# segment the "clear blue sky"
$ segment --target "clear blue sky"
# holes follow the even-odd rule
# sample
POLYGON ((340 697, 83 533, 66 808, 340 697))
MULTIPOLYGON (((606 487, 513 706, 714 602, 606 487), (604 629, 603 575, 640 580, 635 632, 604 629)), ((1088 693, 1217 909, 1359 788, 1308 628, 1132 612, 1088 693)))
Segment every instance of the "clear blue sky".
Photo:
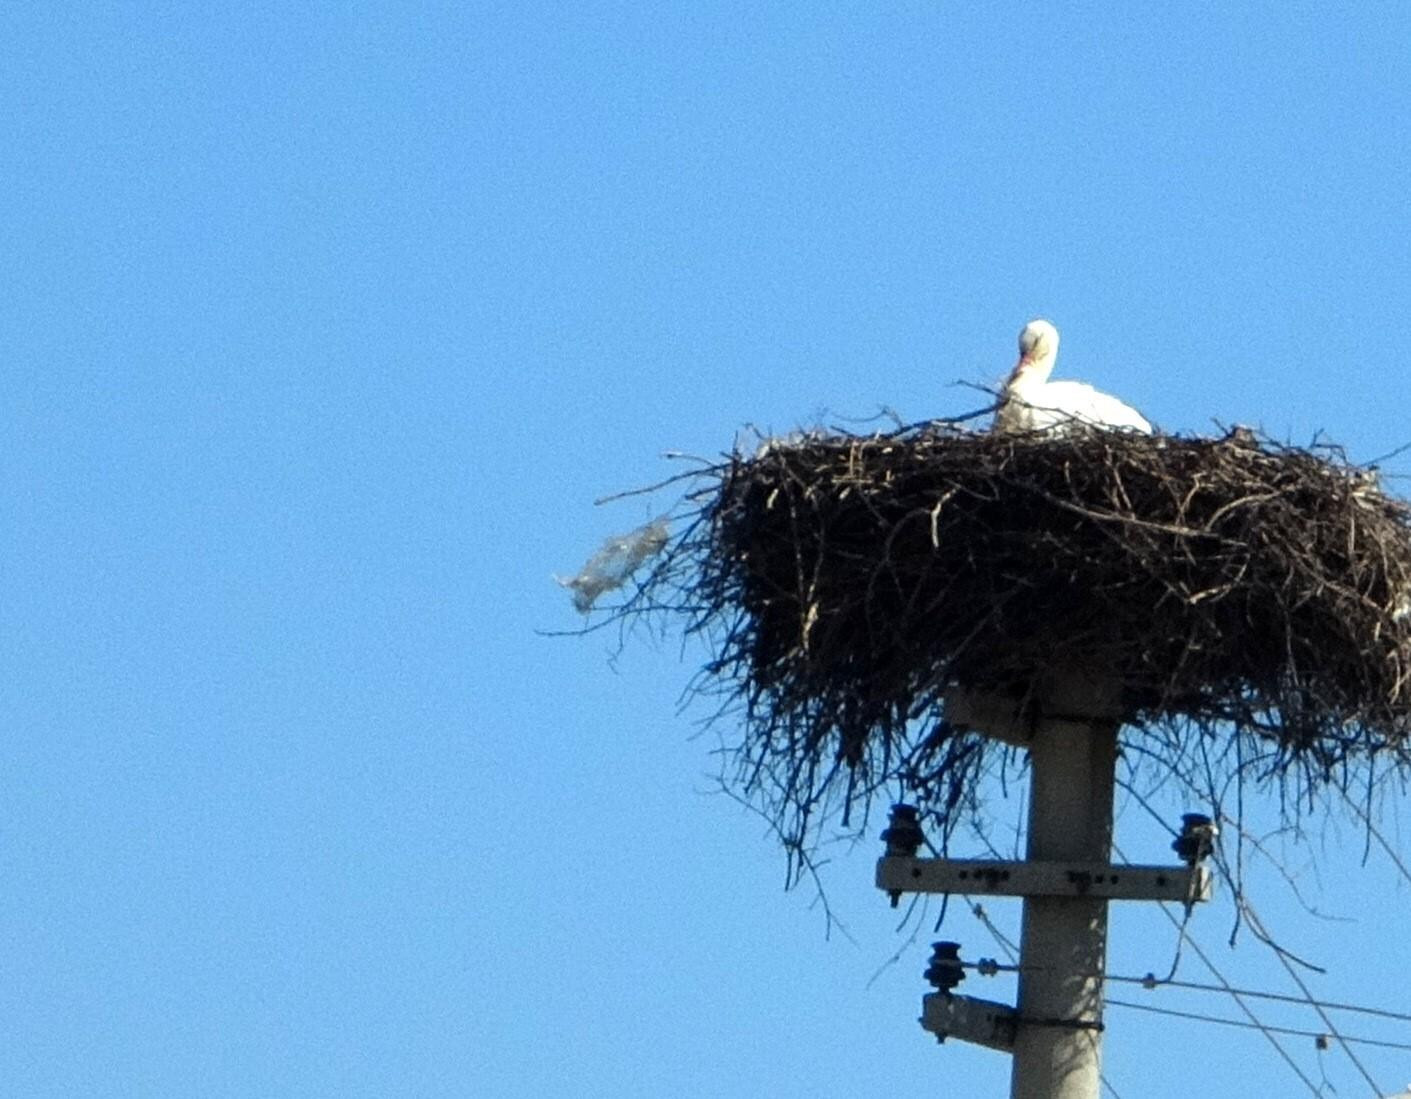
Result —
MULTIPOLYGON (((0 330, 4 354, 0 826, 0 1093, 19 1096, 1003 1096, 1008 1065, 999 1053, 933 1041, 916 1027, 924 956, 869 884, 876 844, 834 851, 828 895, 853 938, 829 937, 808 889, 782 893, 783 859, 758 822, 709 790, 715 740, 676 702, 701 654, 676 642, 544 639, 579 621, 551 579, 670 499, 591 507, 593 498, 673 472, 662 451, 720 452, 747 421, 779 429, 893 406, 909 419, 961 412, 1010 365, 1020 324, 1045 314, 1064 331, 1062 371, 1119 393, 1169 430, 1245 421, 1300 442, 1321 431, 1366 459, 1411 440, 1405 347, 1411 306, 1411 8, 1277 3, 1222 5, 767 5, 364 5, 9 4, 0 13, 0 330)), ((1353 923, 1310 916, 1273 871, 1256 875, 1254 899, 1285 943, 1329 968, 1312 986, 1325 998, 1405 1006, 1407 885, 1376 851, 1364 867, 1359 829, 1310 816, 1303 841, 1275 843, 1313 906, 1353 923)), ((1308 1093, 1257 1034, 1111 1009, 1107 1074, 1122 1097, 1308 1093)), ((1228 902, 1198 914, 1195 933, 1233 982, 1290 991, 1286 977, 1247 933, 1231 951, 1228 902)), ((1124 907, 1113 922, 1112 970, 1138 974, 1169 965, 1175 936, 1156 912, 1124 907)), ((1371 1093, 1345 1057, 1291 1044, 1302 1070, 1348 1097, 1371 1093)), ((1162 859, 1165 839, 1128 806, 1118 836, 1134 859, 1162 859)), ((1411 1052, 1363 1051, 1384 1091, 1411 1081, 1411 1052)), ((980 924, 957 907, 945 927, 973 956, 998 952, 980 924)), ((1127 998, 1230 1016, 1231 1003, 1135 990, 1127 998)), ((1408 1040, 1411 1028, 1347 1019, 1347 1031, 1408 1040)), ((1320 1029, 1311 1012, 1261 1010, 1273 1022, 1320 1029)), ((968 991, 1008 999, 1012 987, 974 977, 968 991)), ((995 901, 994 916, 1012 934, 1018 905, 995 901)), ((1406 835, 1393 799, 1383 823, 1396 843, 1406 835)), ((995 796, 1000 831, 1019 808, 995 796)))

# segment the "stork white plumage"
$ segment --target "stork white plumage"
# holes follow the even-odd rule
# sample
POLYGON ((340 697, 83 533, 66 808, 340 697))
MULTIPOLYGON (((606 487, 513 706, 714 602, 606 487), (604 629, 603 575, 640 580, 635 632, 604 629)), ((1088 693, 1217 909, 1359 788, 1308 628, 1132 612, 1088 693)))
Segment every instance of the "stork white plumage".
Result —
POLYGON ((1019 335, 1020 357, 1003 390, 1001 405, 995 416, 994 428, 1002 432, 1063 431, 1082 425, 1152 434, 1152 426, 1139 412, 1118 399, 1081 382, 1048 380, 1055 364, 1059 343, 1059 332, 1049 321, 1037 319, 1028 323, 1019 335))

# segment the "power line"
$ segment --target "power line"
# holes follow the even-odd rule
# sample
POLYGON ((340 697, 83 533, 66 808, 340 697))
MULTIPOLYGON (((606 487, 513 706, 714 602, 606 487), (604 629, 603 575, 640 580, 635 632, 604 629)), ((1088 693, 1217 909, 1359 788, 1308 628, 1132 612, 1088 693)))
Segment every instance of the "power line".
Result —
MULTIPOLYGON (((1315 999, 1278 946, 1274 944, 1246 900, 1236 898, 1259 938, 1272 948, 1304 996, 1300 997, 1233 987, 1195 940, 1189 940, 1194 951, 1220 985, 1174 980, 1175 965, 1166 981, 1158 980, 1151 974, 1141 977, 1112 974, 1100 975, 1102 979, 1119 983, 1140 984, 1149 989, 1163 985, 1195 991, 1222 992, 1230 995, 1249 1021, 1244 1021, 1106 998, 1106 1004, 1259 1031, 1315 1097, 1321 1096, 1324 1090, 1310 1079, 1275 1036, 1283 1035, 1316 1039, 1320 1049, 1326 1049, 1329 1038, 1335 1039, 1376 1096, 1381 1090, 1350 1046, 1359 1044, 1411 1051, 1411 1044, 1342 1035, 1326 1012, 1345 1011, 1401 1021, 1411 1021, 1411 1014, 1315 999), (1259 999, 1313 1007, 1327 1029, 1314 1031, 1264 1024, 1244 1000, 1259 999)), ((979 904, 967 897, 973 913, 1014 960, 1014 944, 1002 935, 979 904)), ((1046 967, 1003 965, 990 958, 977 963, 960 963, 990 975, 1002 969, 1017 973, 1046 967)), ((1184 922, 1177 920, 1163 902, 1160 909, 1176 927, 1182 943, 1188 940, 1184 922)), ((1158 816, 1139 792, 1123 782, 1134 799, 1153 817, 1158 816)))
MULTIPOLYGON (((1248 1005, 1245 998, 1236 991, 1193 937, 1186 937, 1193 950, 1201 961, 1222 986, 1222 990, 1228 992, 1256 1029, 1260 1030, 1265 1038, 1316 1099, 1321 1099, 1323 1090, 1310 1079, 1279 1041, 1278 1037, 1267 1028, 1248 1005)), ((1159 909, 1177 929, 1179 933, 1184 934, 1182 924, 1171 912, 1165 902, 1158 902, 1159 909)), ((1113 847, 1125 861, 1126 856, 1114 841, 1113 847)))
MULTIPOLYGON (((1167 987, 1193 991, 1231 993, 1246 997, 1374 1016, 1401 1022, 1411 1022, 1411 1014, 1347 1003, 1332 1001, 1311 1000, 1304 997, 1231 986, 1227 987, 1200 982, 1157 978, 1149 974, 1143 977, 1106 973, 1101 976, 1104 981, 1115 983, 1136 984, 1152 990, 1167 987)), ((987 975, 991 972, 1019 972, 1024 969, 1035 970, 1047 967, 1027 966, 1001 963, 993 959, 982 958, 972 962, 961 962, 963 966, 987 975)))
POLYGON ((1121 983, 1133 983, 1152 988, 1169 987, 1198 991, 1234 992, 1247 997, 1314 1007, 1329 1010, 1343 1011, 1390 1019, 1396 1021, 1411 1022, 1411 1014, 1335 1001, 1324 1001, 1286 994, 1239 988, 1226 989, 1219 986, 1190 981, 1174 980, 1152 981, 1150 977, 1139 978, 1127 976, 1109 975, 1106 979, 1121 983))
MULTIPOLYGON (((973 901, 971 897, 967 896, 966 901, 971 904, 972 913, 986 928, 994 939, 1005 951, 1011 959, 1017 957, 1019 952, 1017 946, 1000 931, 990 918, 982 905, 973 901)), ((1016 964, 1003 966, 1002 968, 1017 972, 1020 967, 1016 964)))
MULTIPOLYGON (((1246 1021, 1108 998, 1106 1004, 1136 1010, 1241 1028, 1259 1030, 1291 1036, 1327 1040, 1329 1033, 1246 1021)), ((1411 1050, 1411 1044, 1385 1040, 1339 1035, 1338 1041, 1402 1050, 1411 1050)))
MULTIPOLYGON (((1279 1029, 1266 1026, 1246 1003, 1246 997, 1237 989, 1232 986, 1197 942, 1188 936, 1182 922, 1171 913, 1166 903, 1158 902, 1160 909, 1177 929, 1182 938, 1190 942, 1191 947, 1204 965, 1221 984, 1210 989, 1228 993, 1250 1021, 1241 1025, 1260 1031, 1290 1069, 1300 1080, 1315 1099, 1322 1099, 1324 1093, 1322 1088, 1311 1080, 1280 1042, 1277 1036, 1279 1029)), ((1018 952, 1011 940, 1004 936, 989 918, 983 907, 969 896, 965 896, 972 912, 1012 960, 1017 957, 1018 952)), ((1114 841, 1113 847, 1120 858, 1128 859, 1114 841)), ((1019 965, 1009 965, 1005 969, 1019 972, 1019 965)), ((1145 1005, 1133 1005, 1146 1010, 1159 1010, 1145 1005)), ((1121 1002, 1108 1000, 1109 1004, 1121 1002)), ((1101 1079, 1111 1089, 1105 1078, 1101 1079)))
POLYGON ((1101 1083, 1107 1090, 1113 1099, 1122 1099, 1120 1093, 1115 1089, 1106 1075, 1100 1074, 1099 1078, 1101 1083))
MULTIPOLYGON (((1019 952, 1010 939, 1002 933, 989 917, 982 905, 969 896, 965 896, 965 900, 970 904, 972 913, 986 928, 998 944, 1004 949, 1011 959, 1017 958, 1019 952)), ((1105 1073, 1099 1072, 1099 1079, 1101 1083, 1108 1091, 1114 1099, 1122 1099, 1121 1095, 1112 1084, 1105 1073)))
MULTIPOLYGON (((1339 1032, 1327 1013, 1327 1006, 1316 1000, 1307 986, 1290 963, 1289 958, 1294 956, 1274 942, 1241 890, 1237 887, 1235 891, 1235 899, 1238 911, 1248 920, 1256 936, 1275 953, 1280 963, 1303 994, 1301 998, 1286 996, 1281 998, 1268 993, 1260 998, 1279 999, 1292 1003, 1299 1003, 1312 1007, 1327 1028, 1326 1032, 1336 1039, 1347 1056, 1364 1080, 1373 1091, 1374 1096, 1380 1096, 1380 1089, 1365 1067, 1339 1032)), ((1258 1022, 1243 1004, 1233 987, 1229 987, 1224 977, 1214 970, 1213 965, 1202 954, 1202 959, 1233 996, 1254 1022, 1258 1022)), ((1149 812, 1156 815, 1152 808, 1138 792, 1129 787, 1129 791, 1142 805, 1149 812)), ((1375 832, 1370 820, 1366 814, 1360 811, 1360 807, 1355 806, 1370 831, 1375 832)), ((1405 875, 1407 867, 1393 854, 1393 859, 1405 875)), ((1178 930, 1182 941, 1186 941, 1185 926, 1180 924, 1178 930)), ((1175 921, 1163 903, 1162 909, 1170 920, 1175 921)), ((1368 1009, 1367 1014, 1391 1014, 1368 1009)), ((1377 832, 1377 838, 1389 849, 1384 840, 1377 832)), ((1190 910, 1188 906, 1186 915, 1189 920, 1190 910)), ((1304 964, 1301 959, 1294 958, 1304 964)), ((1255 992, 1250 995, 1260 995, 1255 992)), ((1243 838, 1243 829, 1240 837, 1243 838)))
POLYGON ((1269 945, 1284 968, 1303 994, 1307 1003, 1312 1006, 1335 1039, 1371 1089, 1374 1097, 1381 1096, 1381 1089, 1351 1048, 1347 1039, 1340 1034, 1325 1011, 1314 1002, 1311 992, 1288 960, 1286 953, 1275 944, 1248 901, 1241 898, 1239 902, 1257 935, 1269 945))

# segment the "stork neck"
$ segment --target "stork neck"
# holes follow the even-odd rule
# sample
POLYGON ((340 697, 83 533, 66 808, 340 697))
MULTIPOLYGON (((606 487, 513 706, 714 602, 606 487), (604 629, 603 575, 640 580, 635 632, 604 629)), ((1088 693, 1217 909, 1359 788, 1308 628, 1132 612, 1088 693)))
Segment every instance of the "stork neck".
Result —
POLYGON ((1021 360, 1012 373, 1007 386, 1011 390, 1022 390, 1042 385, 1046 383, 1054 367, 1054 356, 1049 355, 1027 360, 1021 360))

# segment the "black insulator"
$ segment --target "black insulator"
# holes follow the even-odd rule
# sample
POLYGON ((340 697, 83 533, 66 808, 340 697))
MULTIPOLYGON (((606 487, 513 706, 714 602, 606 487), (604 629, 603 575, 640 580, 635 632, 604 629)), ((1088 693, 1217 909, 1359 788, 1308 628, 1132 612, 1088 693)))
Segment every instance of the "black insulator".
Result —
POLYGON ((919 848, 925 841, 925 835, 919 823, 917 809, 913 806, 899 802, 891 808, 889 827, 883 831, 880 838, 886 843, 886 856, 891 857, 916 857, 919 848))
POLYGON ((959 956, 960 945, 952 941, 940 941, 933 943, 933 953, 928 966, 923 974, 929 983, 939 991, 948 992, 956 987, 966 977, 959 956))
POLYGON ((1218 829, 1209 816, 1197 813, 1187 813, 1182 816, 1182 829, 1180 834, 1170 845, 1180 858, 1192 867, 1212 853, 1215 838, 1218 833, 1218 829))

